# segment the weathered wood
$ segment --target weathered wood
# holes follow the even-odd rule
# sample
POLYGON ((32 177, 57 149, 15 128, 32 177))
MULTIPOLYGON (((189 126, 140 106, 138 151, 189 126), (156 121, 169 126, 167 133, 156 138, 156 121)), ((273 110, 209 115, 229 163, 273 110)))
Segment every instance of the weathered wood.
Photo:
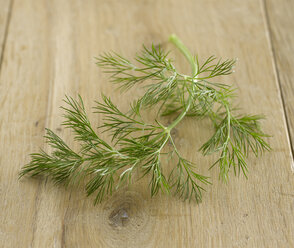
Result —
POLYGON ((20 166, 27 162, 27 154, 38 148, 38 146, 43 146, 43 139, 44 129, 47 115, 49 86, 53 79, 52 67, 51 66, 54 59, 51 55, 51 48, 54 44, 48 38, 48 13, 44 4, 36 1, 16 1, 13 7, 13 12, 11 15, 10 26, 3 55, 3 59, 0 78, 0 114, 1 118, 0 127, 0 147, 1 152, 0 161, 0 192, 1 196, 0 207, 1 211, 0 218, 0 247, 30 247, 36 227, 36 213, 38 213, 39 191, 40 182, 36 180, 18 182, 17 178, 20 166))
POLYGON ((7 30, 9 21, 11 6, 10 7, 11 1, 12 0, 0 0, 0 65, 1 67, 2 53, 4 49, 4 45, 5 37, 7 33, 7 30))
MULTIPOLYGON (((8 247, 204 247, 294 247, 293 176, 290 167, 291 158, 278 86, 272 64, 272 57, 264 21, 262 5, 254 0, 242 1, 207 1, 203 0, 193 1, 137 1, 133 0, 119 1, 51 1, 15 0, 0 79, 0 109, 1 113, 0 140, 0 195, 4 201, 0 201, 0 243, 8 247), (232 176, 227 185, 218 181, 218 170, 206 171, 214 158, 203 159, 197 151, 200 145, 212 133, 205 123, 187 119, 177 128, 176 139, 184 156, 198 164, 200 171, 212 177, 213 185, 208 187, 201 204, 185 202, 162 194, 150 200, 148 182, 141 182, 119 192, 96 207, 92 206, 92 199, 86 199, 84 192, 54 186, 48 181, 27 178, 17 182, 17 174, 22 165, 29 160, 28 153, 36 151, 38 146, 43 146, 42 137, 44 126, 51 128, 67 140, 71 140, 71 134, 60 128, 61 114, 59 107, 65 94, 75 96, 80 93, 88 110, 93 106, 93 100, 99 99, 101 92, 110 96, 122 109, 126 109, 129 102, 139 91, 135 90, 122 96, 108 83, 107 78, 95 65, 93 57, 105 51, 114 50, 130 57, 144 44, 165 43, 171 33, 176 33, 191 50, 197 52, 200 58, 213 54, 223 57, 239 57, 235 75, 225 78, 237 83, 240 96, 238 100, 246 113, 264 113, 268 118, 263 124, 266 132, 275 136, 269 139, 273 151, 258 159, 250 158, 248 163, 250 171, 248 180, 232 176)), ((186 61, 175 52, 180 70, 187 71, 186 61)), ((90 118, 95 123, 100 122, 101 117, 91 113, 90 118)))
POLYGON ((294 2, 285 0, 279 1, 265 0, 264 3, 266 13, 266 17, 269 25, 270 33, 269 35, 272 43, 273 53, 275 60, 274 66, 277 68, 277 77, 279 81, 284 105, 289 132, 291 141, 292 151, 293 153, 294 149, 293 143, 294 141, 294 106, 294 73, 293 69, 294 57, 293 58, 294 50, 294 34, 293 29, 294 17, 293 13, 294 9, 294 2))

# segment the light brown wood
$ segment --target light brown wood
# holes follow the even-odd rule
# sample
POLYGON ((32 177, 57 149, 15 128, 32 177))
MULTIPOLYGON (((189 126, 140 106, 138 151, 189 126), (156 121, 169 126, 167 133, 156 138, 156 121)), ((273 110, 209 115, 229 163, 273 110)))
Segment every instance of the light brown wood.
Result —
POLYGON ((294 17, 293 13, 294 9, 294 2, 286 0, 279 1, 269 0, 265 0, 265 8, 267 13, 267 17, 270 29, 270 36, 272 40, 273 53, 275 57, 275 65, 277 69, 277 74, 281 87, 281 91, 285 107, 285 111, 287 116, 288 127, 292 146, 292 151, 294 151, 294 145, 293 147, 294 137, 294 86, 293 82, 294 74, 293 68, 294 60, 293 53, 294 55, 294 34, 293 29, 294 17))
MULTIPOLYGON (((137 1, 133 0, 119 1, 63 1, 55 0, 51 1, 15 0, 0 77, 0 137, 1 143, 0 172, 0 202, 0 246, 7 247, 223 247, 294 247, 293 176, 290 168, 291 156, 278 85, 272 64, 273 60, 266 28, 263 5, 254 0, 240 1, 218 0, 178 1, 137 1), (84 98, 87 109, 91 108, 101 92, 110 96, 122 109, 126 109, 130 99, 140 92, 135 90, 122 96, 108 83, 107 78, 95 65, 93 57, 105 51, 114 50, 131 58, 142 44, 165 43, 171 33, 176 33, 191 50, 197 52, 200 58, 213 54, 223 57, 239 57, 235 75, 225 78, 238 84, 240 96, 238 100, 246 113, 264 113, 268 118, 263 124, 266 132, 275 136, 269 139, 273 151, 258 159, 250 158, 248 162, 250 170, 248 179, 232 177, 227 185, 218 181, 218 170, 206 171, 213 158, 202 158, 197 150, 211 132, 204 122, 186 120, 177 128, 176 139, 184 156, 198 164, 200 171, 210 175, 214 185, 208 187, 201 204, 185 202, 163 195, 150 199, 149 195, 148 182, 142 182, 120 191, 96 207, 92 206, 92 198, 86 198, 83 190, 72 190, 54 186, 49 181, 26 178, 17 182, 17 175, 22 165, 29 161, 28 153, 36 151, 38 146, 44 147, 42 136, 46 125, 70 142, 72 136, 60 127, 61 113, 59 107, 65 94, 75 96, 79 93, 84 98), (120 216, 126 213, 129 219, 123 221, 120 216)), ((185 71, 187 66, 186 61, 175 52, 179 69, 185 71)), ((101 117, 93 114, 89 116, 94 123, 101 123, 101 117)))
POLYGON ((9 16, 10 9, 10 5, 11 1, 9 0, 0 0, 0 64, 1 62, 1 56, 4 49, 3 45, 4 43, 4 39, 7 32, 6 32, 9 16))
POLYGON ((19 1, 14 4, 13 12, 3 57, 0 79, 0 114, 1 118, 0 127, 1 150, 0 163, 0 184, 1 200, 0 207, 1 211, 0 220, 0 247, 29 247, 33 239, 34 232, 36 228, 36 214, 38 210, 39 187, 40 183, 36 180, 19 182, 17 179, 19 167, 27 161, 27 154, 38 148, 38 145, 42 147, 44 130, 47 115, 49 86, 52 81, 52 62, 54 59, 50 54, 50 50, 53 45, 48 39, 49 35, 46 27, 48 23, 45 5, 31 2, 19 1))

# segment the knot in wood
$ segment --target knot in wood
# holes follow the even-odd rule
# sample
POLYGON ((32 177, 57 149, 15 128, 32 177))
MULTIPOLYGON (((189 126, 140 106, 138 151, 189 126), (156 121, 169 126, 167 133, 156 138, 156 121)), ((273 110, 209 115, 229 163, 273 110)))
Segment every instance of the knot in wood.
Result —
POLYGON ((119 230, 126 229, 131 230, 131 229, 135 232, 140 229, 144 226, 148 218, 145 207, 144 201, 138 193, 131 191, 125 192, 118 192, 115 194, 105 203, 104 208, 105 220, 108 226, 113 230, 119 230))
POLYGON ((127 225, 130 219, 129 216, 130 206, 124 206, 129 204, 124 204, 115 209, 110 213, 109 218, 110 225, 114 227, 118 227, 118 226, 122 227, 127 225))

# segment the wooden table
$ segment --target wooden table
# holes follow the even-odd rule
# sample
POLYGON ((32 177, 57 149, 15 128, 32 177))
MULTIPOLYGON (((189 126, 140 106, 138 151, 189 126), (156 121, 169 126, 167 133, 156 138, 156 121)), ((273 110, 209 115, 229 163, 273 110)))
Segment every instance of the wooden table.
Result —
MULTIPOLYGON (((108 0, 51 0, 0 0, 0 209, 0 246, 9 248, 32 247, 187 247, 294 247, 294 180, 293 169, 294 115, 294 68, 294 1, 284 0, 239 0, 185 0, 181 1, 155 0, 126 0, 122 1, 108 0), (114 50, 129 57, 135 54, 142 44, 165 43, 171 33, 176 33, 188 47, 202 58, 212 54, 225 58, 238 57, 237 72, 225 79, 236 84, 239 90, 238 103, 247 113, 264 113, 268 118, 263 122, 264 130, 273 136, 267 140, 274 150, 257 159, 252 157, 248 159, 249 171, 248 178, 231 176, 228 185, 218 181, 218 169, 209 171, 213 185, 208 187, 201 204, 189 203, 161 194, 151 199, 146 182, 139 183, 110 197, 98 206, 93 206, 92 199, 86 198, 83 190, 72 190, 54 186, 50 181, 27 178, 18 181, 18 173, 21 167, 30 160, 28 154, 44 146, 43 138, 44 128, 48 127, 70 141, 70 134, 60 127, 62 100, 65 94, 75 97, 79 93, 85 100, 85 106, 89 111, 102 92, 112 97, 113 101, 125 108, 134 93, 122 96, 113 90, 113 85, 107 82, 107 77, 96 67, 94 57, 105 51, 114 50), (124 209, 129 217, 125 223, 117 217, 124 209)), ((197 150, 210 131, 196 121, 186 120, 178 128, 177 139, 184 154, 206 172, 212 159, 202 159, 197 150)), ((186 63, 179 58, 180 69, 185 70, 186 63)), ((98 123, 102 118, 93 114, 90 118, 98 123)))

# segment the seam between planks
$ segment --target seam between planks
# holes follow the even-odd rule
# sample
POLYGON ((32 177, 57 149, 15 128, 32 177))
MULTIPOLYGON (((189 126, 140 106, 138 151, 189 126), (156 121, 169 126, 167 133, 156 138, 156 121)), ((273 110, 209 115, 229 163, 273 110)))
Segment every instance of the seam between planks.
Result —
POLYGON ((8 13, 5 27, 4 34, 3 42, 0 53, 0 75, 1 73, 2 65, 3 63, 4 53, 6 45, 6 44, 8 33, 9 28, 10 24, 11 17, 13 5, 14 0, 10 0, 8 11, 8 13))
POLYGON ((272 60, 274 71, 276 82, 278 86, 279 93, 279 97, 282 105, 283 111, 284 122, 286 127, 286 132, 288 141, 290 148, 290 154, 292 159, 291 168, 294 173, 294 149, 292 141, 290 137, 291 132, 290 129, 290 125, 288 117, 286 111, 286 105, 285 101, 283 97, 283 92, 280 78, 279 71, 277 65, 277 58, 275 50, 273 46, 273 41, 272 34, 270 30, 270 23, 268 14, 267 9, 266 0, 261 0, 262 9, 264 18, 265 27, 269 45, 270 51, 272 56, 272 60))
MULTIPOLYGON (((38 220, 39 208, 40 204, 42 201, 42 194, 44 185, 46 185, 48 181, 48 178, 44 178, 44 180, 40 180, 38 183, 34 207, 35 207, 34 216, 34 220, 32 226, 32 231, 31 246, 29 247, 35 247, 34 242, 35 244, 35 234, 38 228, 38 220)), ((52 107, 54 96, 55 81, 53 76, 53 78, 50 78, 49 86, 48 88, 47 103, 47 107, 45 113, 45 119, 44 124, 45 128, 48 128, 50 123, 50 117, 52 113, 52 107)), ((43 137, 46 133, 46 130, 44 129, 43 133, 43 137)), ((45 148, 44 146, 43 144, 43 148, 45 148)))
MULTIPOLYGON (((42 187, 47 184, 48 180, 48 178, 44 178, 44 180, 40 180, 38 183, 38 188, 36 193, 35 206, 34 218, 32 236, 31 243, 31 247, 36 247, 34 246, 35 234, 37 229, 38 221, 38 217, 40 202, 43 200, 41 199, 42 193, 42 187)), ((53 79, 50 83, 48 91, 48 95, 47 106, 45 117, 45 128, 49 127, 50 119, 50 117, 52 113, 52 107, 55 84, 53 79)), ((46 134, 46 132, 44 129, 43 133, 46 134)))
MULTIPOLYGON (((36 247, 34 246, 35 234, 37 229, 38 219, 39 208, 40 202, 43 200, 41 199, 42 193, 42 187, 47 184, 48 178, 43 179, 45 180, 40 180, 38 183, 35 201, 34 207, 35 205, 34 217, 33 228, 32 232, 31 247, 36 247)), ((49 127, 50 118, 52 111, 53 96, 55 84, 53 79, 50 83, 48 91, 48 95, 47 106, 45 117, 45 128, 48 127, 49 127)), ((44 129, 43 133, 44 133, 43 137, 46 133, 46 132, 44 129)))

